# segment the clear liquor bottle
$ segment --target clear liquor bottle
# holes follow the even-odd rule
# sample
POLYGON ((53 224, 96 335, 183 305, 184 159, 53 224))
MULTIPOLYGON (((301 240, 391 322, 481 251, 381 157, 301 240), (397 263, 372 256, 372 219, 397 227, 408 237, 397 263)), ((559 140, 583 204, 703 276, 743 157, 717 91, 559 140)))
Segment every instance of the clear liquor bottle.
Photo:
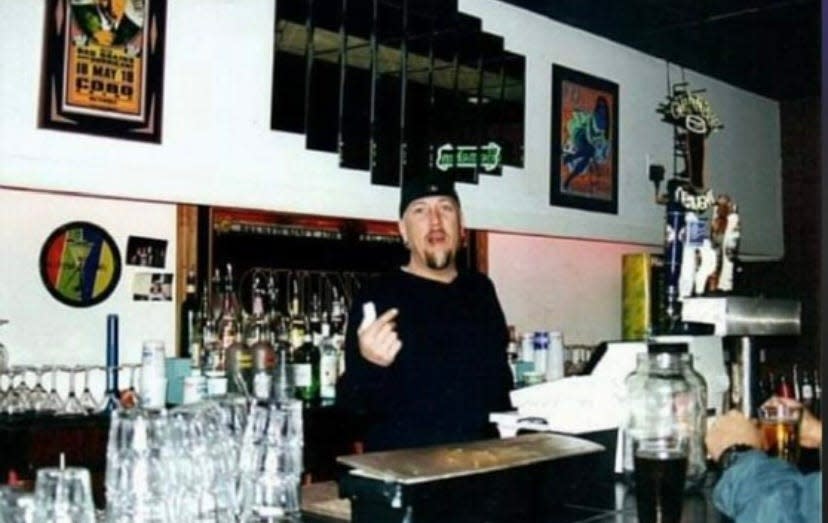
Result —
POLYGON ((321 327, 323 319, 319 294, 313 293, 311 299, 311 310, 308 319, 309 331, 312 335, 317 334, 321 334, 321 327))
POLYGON ((305 324, 305 319, 298 281, 295 277, 292 281, 292 294, 290 302, 290 334, 289 332, 291 346, 294 351, 302 345, 307 330, 305 324))
POLYGON ((199 366, 205 374, 210 371, 215 371, 223 374, 225 368, 224 361, 224 355, 219 342, 218 323, 206 291, 202 297, 202 305, 201 309, 202 321, 202 349, 201 354, 197 356, 198 360, 193 362, 199 366))
POLYGON ((241 333, 237 331, 234 341, 226 350, 226 372, 228 392, 243 394, 248 397, 251 394, 253 385, 253 354, 252 350, 243 340, 241 333))
POLYGON ((278 332, 275 346, 276 358, 271 383, 271 393, 270 398, 278 402, 282 402, 295 397, 295 392, 293 380, 292 356, 291 349, 286 328, 282 329, 278 332))
POLYGON ((336 286, 331 286, 332 296, 330 317, 331 323, 331 330, 333 335, 344 335, 346 319, 347 316, 345 303, 343 297, 339 295, 336 286))
POLYGON ((231 264, 227 264, 227 270, 224 281, 222 296, 222 304, 221 315, 218 326, 219 330, 220 344, 225 351, 236 341, 237 336, 240 332, 241 312, 237 296, 234 290, 234 284, 232 268, 231 264))
POLYGON ((210 283, 209 306, 209 317, 217 322, 221 317, 224 298, 224 288, 219 267, 215 269, 210 283))
POLYGON ((267 317, 270 327, 272 337, 271 342, 275 348, 277 334, 282 327, 282 323, 284 316, 280 308, 280 292, 275 276, 271 273, 268 277, 266 285, 267 309, 267 317))
POLYGON ((275 363, 275 352, 272 342, 272 335, 269 320, 264 307, 265 290, 261 286, 261 281, 257 276, 253 282, 252 293, 252 314, 247 326, 245 338, 252 354, 252 393, 256 398, 266 400, 270 394, 272 374, 275 363))

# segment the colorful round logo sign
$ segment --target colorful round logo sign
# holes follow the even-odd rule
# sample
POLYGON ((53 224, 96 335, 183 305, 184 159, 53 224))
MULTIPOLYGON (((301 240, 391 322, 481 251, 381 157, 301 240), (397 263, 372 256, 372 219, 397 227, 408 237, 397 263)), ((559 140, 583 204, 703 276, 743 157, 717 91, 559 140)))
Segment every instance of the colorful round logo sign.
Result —
POLYGON ((86 307, 94 305, 104 300, 113 292, 119 280, 121 271, 121 261, 118 247, 110 235, 102 228, 92 223, 78 221, 65 224, 52 232, 43 245, 40 257, 40 271, 42 279, 47 289, 54 298, 67 305, 78 307, 86 307))

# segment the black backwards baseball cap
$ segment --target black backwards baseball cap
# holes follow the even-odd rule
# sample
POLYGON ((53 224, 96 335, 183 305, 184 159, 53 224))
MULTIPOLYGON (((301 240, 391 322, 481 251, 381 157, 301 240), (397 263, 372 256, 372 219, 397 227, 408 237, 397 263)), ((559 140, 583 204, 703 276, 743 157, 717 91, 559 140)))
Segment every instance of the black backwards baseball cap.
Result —
POLYGON ((402 184, 399 211, 400 218, 402 217, 410 203, 420 198, 431 196, 451 196, 459 205, 460 201, 459 197, 455 190, 453 176, 446 174, 428 174, 419 176, 412 176, 404 179, 402 184))

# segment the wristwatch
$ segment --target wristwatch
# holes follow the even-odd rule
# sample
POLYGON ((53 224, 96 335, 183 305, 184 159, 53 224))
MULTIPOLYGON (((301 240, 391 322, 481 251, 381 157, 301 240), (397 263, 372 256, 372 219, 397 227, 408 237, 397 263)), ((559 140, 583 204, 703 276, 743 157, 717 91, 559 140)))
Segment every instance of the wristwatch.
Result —
POLYGON ((751 450, 754 450, 754 447, 743 443, 734 444, 726 448, 720 455, 718 462, 719 467, 723 471, 727 469, 736 462, 741 453, 751 450))

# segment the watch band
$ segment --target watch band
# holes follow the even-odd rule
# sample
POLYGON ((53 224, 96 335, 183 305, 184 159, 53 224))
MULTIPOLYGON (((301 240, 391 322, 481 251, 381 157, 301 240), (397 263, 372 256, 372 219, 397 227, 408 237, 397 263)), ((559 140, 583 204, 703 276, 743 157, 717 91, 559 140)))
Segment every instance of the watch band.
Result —
POLYGON ((741 453, 751 450, 754 450, 754 447, 742 443, 741 443, 728 446, 720 455, 718 462, 720 469, 724 471, 735 463, 741 453))

